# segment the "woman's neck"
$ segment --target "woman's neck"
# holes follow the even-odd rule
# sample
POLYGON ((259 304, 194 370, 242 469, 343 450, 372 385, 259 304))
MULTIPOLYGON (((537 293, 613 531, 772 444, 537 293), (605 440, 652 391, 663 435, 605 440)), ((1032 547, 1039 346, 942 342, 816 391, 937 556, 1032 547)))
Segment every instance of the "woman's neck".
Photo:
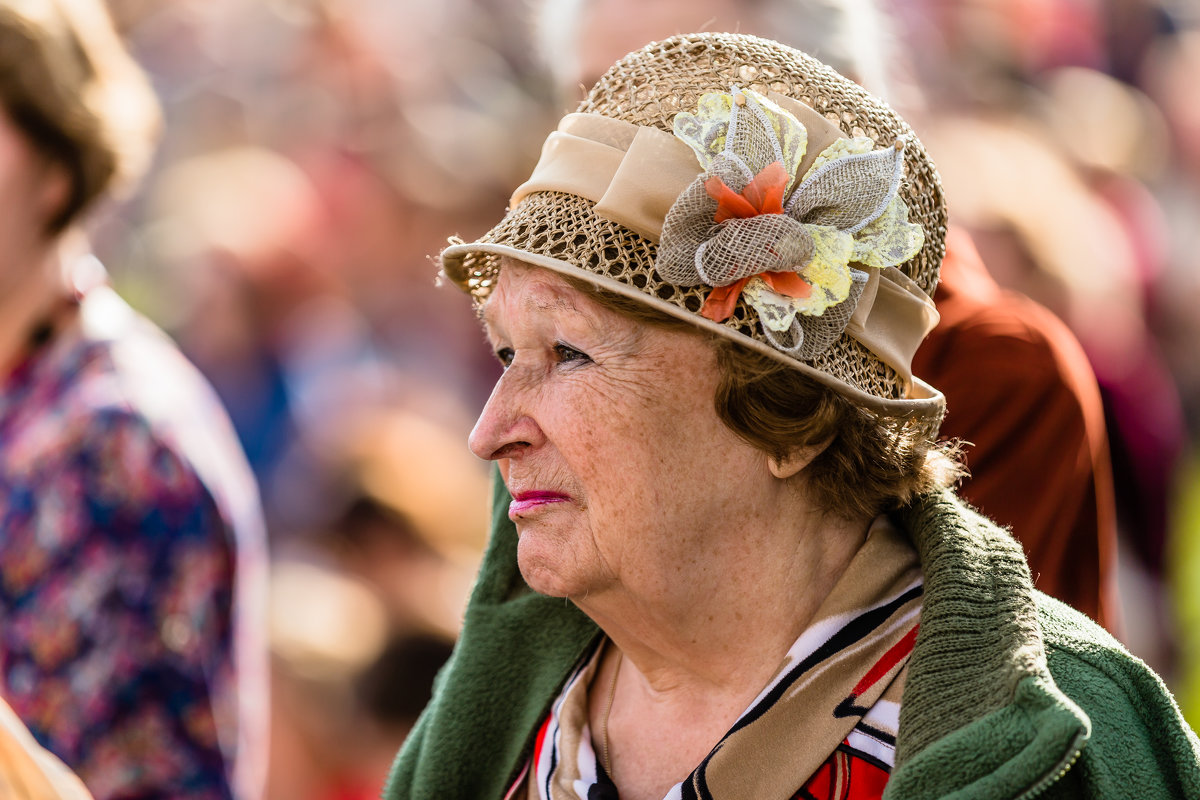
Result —
POLYGON ((624 797, 658 799, 697 766, 774 676, 790 647, 807 627, 865 539, 870 520, 845 521, 811 513, 785 514, 750 521, 696 556, 707 560, 709 569, 689 567, 690 582, 647 600, 627 594, 583 598, 576 603, 599 623, 617 647, 609 647, 593 681, 589 699, 589 717, 594 741, 610 753, 610 774, 624 797))
POLYGON ((46 320, 63 298, 71 296, 71 281, 65 271, 63 259, 57 247, 48 246, 33 256, 26 266, 18 269, 16 279, 6 283, 4 292, 0 293, 0 378, 8 374, 21 360, 28 349, 36 328, 46 320))
POLYGON ((673 587, 666 569, 653 597, 639 597, 625 587, 575 601, 604 629, 645 683, 646 692, 683 701, 726 694, 749 695, 747 702, 765 685, 863 543, 870 520, 845 520, 807 511, 748 520, 695 556, 708 562, 706 566, 688 568, 689 580, 673 587))

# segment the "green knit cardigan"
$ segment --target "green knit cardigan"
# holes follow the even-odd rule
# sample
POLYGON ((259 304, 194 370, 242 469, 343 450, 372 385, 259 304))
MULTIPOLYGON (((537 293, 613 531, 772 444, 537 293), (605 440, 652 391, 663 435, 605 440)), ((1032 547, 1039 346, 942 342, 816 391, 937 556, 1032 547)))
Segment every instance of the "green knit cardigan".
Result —
MULTIPOLYGON (((951 798, 982 800, 1081 798, 1200 798, 1200 744, 1158 677, 1088 618, 1033 589, 1021 547, 1008 534, 947 493, 924 498, 894 515, 919 552, 925 579, 921 626, 911 659, 901 710, 896 763, 884 799, 951 798)), ((516 532, 506 516, 509 496, 497 479, 494 496, 492 536, 454 654, 438 678, 433 698, 397 758, 384 793, 385 800, 475 798, 500 800, 531 754, 533 737, 568 674, 598 638, 598 628, 569 601, 536 595, 526 586, 516 566, 516 532)))

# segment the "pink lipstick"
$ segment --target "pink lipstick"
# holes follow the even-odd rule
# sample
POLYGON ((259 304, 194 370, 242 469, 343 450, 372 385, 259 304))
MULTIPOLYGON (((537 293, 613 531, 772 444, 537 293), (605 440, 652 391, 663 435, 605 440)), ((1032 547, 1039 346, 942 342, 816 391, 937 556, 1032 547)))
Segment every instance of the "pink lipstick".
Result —
POLYGON ((555 503, 564 502, 570 499, 568 495, 551 491, 529 491, 516 493, 509 505, 508 516, 514 520, 520 516, 529 513, 538 507, 555 503))

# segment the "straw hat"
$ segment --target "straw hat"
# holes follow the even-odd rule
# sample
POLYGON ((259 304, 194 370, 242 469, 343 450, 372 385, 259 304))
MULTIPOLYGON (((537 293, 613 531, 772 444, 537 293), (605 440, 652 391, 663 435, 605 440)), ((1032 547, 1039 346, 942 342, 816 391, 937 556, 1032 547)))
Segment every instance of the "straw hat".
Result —
POLYGON ((676 36, 625 56, 600 79, 575 114, 567 115, 547 141, 532 177, 516 191, 506 218, 475 243, 453 242, 442 254, 444 275, 481 303, 492 289, 504 256, 589 281, 603 289, 636 299, 786 363, 888 421, 936 430, 945 406, 941 394, 911 375, 911 355, 938 318, 930 300, 944 253, 946 207, 936 170, 905 122, 890 107, 812 57, 772 41, 746 35, 713 33, 676 36), (766 183, 783 192, 773 210, 738 212, 746 197, 759 202, 766 183))

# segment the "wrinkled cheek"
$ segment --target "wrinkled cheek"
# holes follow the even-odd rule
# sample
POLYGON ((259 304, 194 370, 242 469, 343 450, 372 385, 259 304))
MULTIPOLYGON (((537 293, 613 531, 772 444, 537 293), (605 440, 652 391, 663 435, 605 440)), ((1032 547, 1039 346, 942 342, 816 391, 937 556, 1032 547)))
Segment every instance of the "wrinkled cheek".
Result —
POLYGON ((592 546, 606 562, 615 567, 635 549, 643 544, 640 540, 645 530, 656 521, 658 512, 653 501, 655 490, 652 479, 642 470, 635 467, 629 470, 616 469, 607 477, 610 484, 595 492, 588 516, 593 523, 588 531, 592 546), (614 483, 613 478, 618 476, 624 479, 614 483))

